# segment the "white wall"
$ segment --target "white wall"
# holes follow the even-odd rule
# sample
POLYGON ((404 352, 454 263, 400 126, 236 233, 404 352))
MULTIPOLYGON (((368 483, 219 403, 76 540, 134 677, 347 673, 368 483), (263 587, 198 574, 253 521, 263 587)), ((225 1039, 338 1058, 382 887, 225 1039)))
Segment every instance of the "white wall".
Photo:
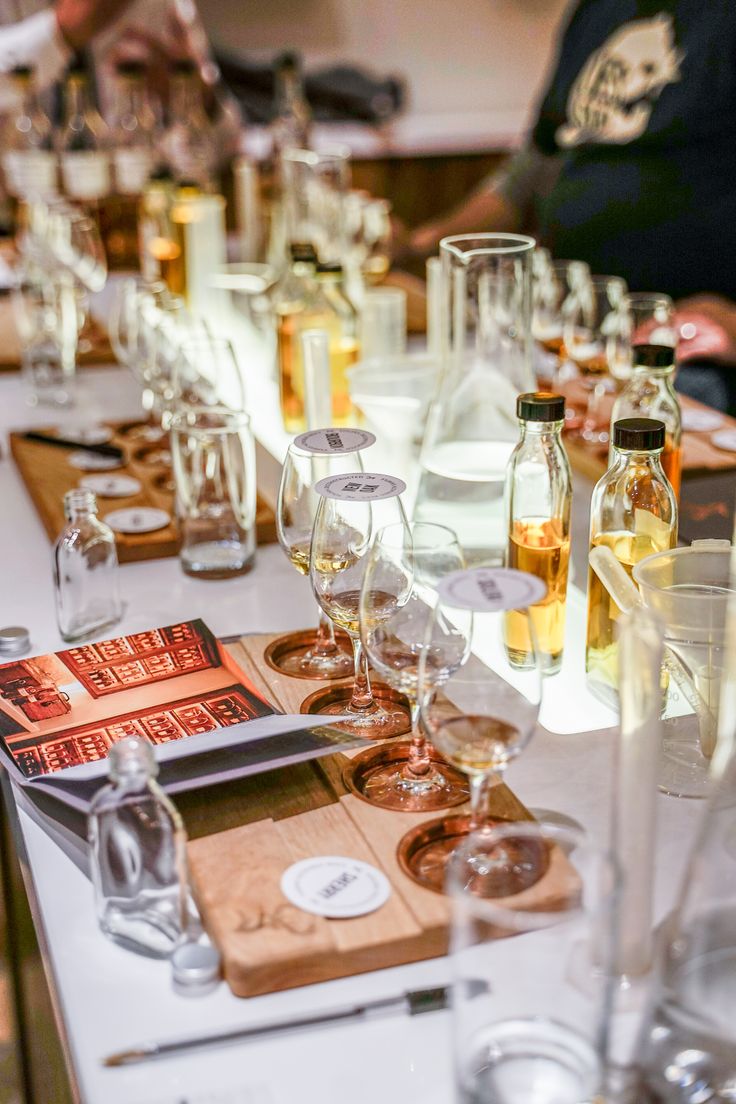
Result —
POLYGON ((268 57, 280 49, 293 47, 303 52, 308 68, 337 60, 364 65, 379 74, 403 75, 408 83, 410 115, 445 116, 451 126, 450 116, 465 113, 497 117, 500 127, 505 119, 511 127, 520 126, 534 102, 554 49, 557 27, 569 0, 199 0, 202 16, 214 41, 257 57, 268 57))

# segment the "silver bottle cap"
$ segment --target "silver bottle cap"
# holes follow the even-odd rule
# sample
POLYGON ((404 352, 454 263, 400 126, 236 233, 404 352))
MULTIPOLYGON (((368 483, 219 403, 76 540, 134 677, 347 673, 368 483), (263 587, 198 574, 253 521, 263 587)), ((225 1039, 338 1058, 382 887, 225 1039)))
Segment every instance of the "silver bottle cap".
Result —
POLYGON ((26 651, 30 648, 30 634, 27 628, 20 626, 8 626, 0 629, 0 654, 9 655, 20 654, 26 651))
POLYGON ((221 958, 216 948, 209 944, 186 942, 177 947, 171 956, 173 986, 176 992, 183 996, 203 996, 215 990, 220 982, 221 958))

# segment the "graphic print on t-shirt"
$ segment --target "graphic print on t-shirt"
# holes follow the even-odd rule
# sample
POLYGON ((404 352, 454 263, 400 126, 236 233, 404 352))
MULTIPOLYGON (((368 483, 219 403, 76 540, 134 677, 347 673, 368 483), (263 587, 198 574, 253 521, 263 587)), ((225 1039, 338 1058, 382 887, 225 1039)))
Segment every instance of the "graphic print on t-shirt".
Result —
POLYGON ((590 142, 624 144, 637 138, 646 130, 654 104, 664 88, 680 79, 680 64, 685 54, 675 46, 671 15, 663 12, 652 18, 633 21, 622 25, 590 56, 571 87, 567 103, 567 122, 558 128, 556 137, 559 147, 568 148, 590 142))

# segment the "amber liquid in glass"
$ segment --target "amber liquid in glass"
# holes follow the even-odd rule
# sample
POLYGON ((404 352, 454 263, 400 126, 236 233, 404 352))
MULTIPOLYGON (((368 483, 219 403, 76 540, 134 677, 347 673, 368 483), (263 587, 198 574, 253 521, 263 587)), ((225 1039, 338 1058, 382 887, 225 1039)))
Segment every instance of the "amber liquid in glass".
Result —
MULTIPOLYGON (((530 612, 534 628, 541 669, 549 674, 559 670, 564 643, 565 609, 570 549, 569 536, 564 535, 561 519, 525 518, 514 521, 509 539, 508 566, 535 575, 545 583, 548 591, 545 599, 531 608, 530 612)), ((527 613, 512 611, 506 615, 504 632, 507 655, 512 666, 522 668, 532 666, 533 660, 527 613)))
POLYGON ((674 447, 670 435, 667 435, 664 448, 661 455, 661 463, 665 474, 673 489, 676 498, 679 502, 681 483, 681 473, 682 451, 680 446, 674 447))
POLYGON ((582 377, 594 377, 599 378, 609 374, 609 366, 607 358, 604 354, 597 354, 587 358, 578 359, 576 356, 574 360, 582 377))
POLYGON ((330 336, 329 349, 332 396, 332 425, 345 426, 354 423, 355 413, 350 397, 346 370, 358 360, 358 344, 356 340, 343 335, 333 318, 298 313, 280 315, 277 328, 278 353, 282 415, 285 429, 289 432, 300 432, 306 429, 306 412, 304 378, 300 344, 300 333, 306 328, 326 329, 330 336))
POLYGON ((158 265, 160 277, 167 285, 172 294, 182 295, 186 287, 186 275, 183 250, 177 242, 163 237, 153 237, 148 244, 148 251, 158 265))
MULTIPOLYGON (((351 634, 357 636, 360 631, 360 604, 361 592, 358 588, 344 591, 333 591, 328 597, 325 603, 329 617, 336 625, 351 634)), ((371 592, 371 603, 368 627, 372 627, 374 622, 379 622, 390 617, 397 607, 397 600, 395 596, 385 591, 376 590, 371 592)))
POLYGON ((514 750, 522 742, 523 736, 518 728, 498 718, 483 715, 463 714, 442 721, 431 731, 432 742, 448 762, 467 774, 486 774, 506 764, 514 750))

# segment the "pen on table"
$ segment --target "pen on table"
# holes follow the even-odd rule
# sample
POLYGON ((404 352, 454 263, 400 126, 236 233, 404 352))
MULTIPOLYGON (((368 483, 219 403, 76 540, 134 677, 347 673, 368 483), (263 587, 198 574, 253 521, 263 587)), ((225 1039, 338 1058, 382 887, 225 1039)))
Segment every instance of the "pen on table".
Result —
POLYGON ((124 460, 124 452, 116 446, 102 443, 94 444, 76 441, 37 431, 28 431, 23 434, 24 439, 68 449, 87 451, 120 460, 124 460))
POLYGON ((281 1032, 298 1030, 341 1021, 361 1020, 382 1012, 404 1012, 415 1015, 447 1008, 449 992, 447 986, 429 989, 408 991, 396 996, 369 1001, 362 1004, 328 1010, 287 1020, 275 1021, 255 1026, 240 1028, 194 1037, 185 1037, 168 1041, 144 1043, 137 1047, 109 1055, 103 1059, 103 1066, 112 1067, 133 1064, 190 1050, 229 1043, 250 1040, 281 1032))

